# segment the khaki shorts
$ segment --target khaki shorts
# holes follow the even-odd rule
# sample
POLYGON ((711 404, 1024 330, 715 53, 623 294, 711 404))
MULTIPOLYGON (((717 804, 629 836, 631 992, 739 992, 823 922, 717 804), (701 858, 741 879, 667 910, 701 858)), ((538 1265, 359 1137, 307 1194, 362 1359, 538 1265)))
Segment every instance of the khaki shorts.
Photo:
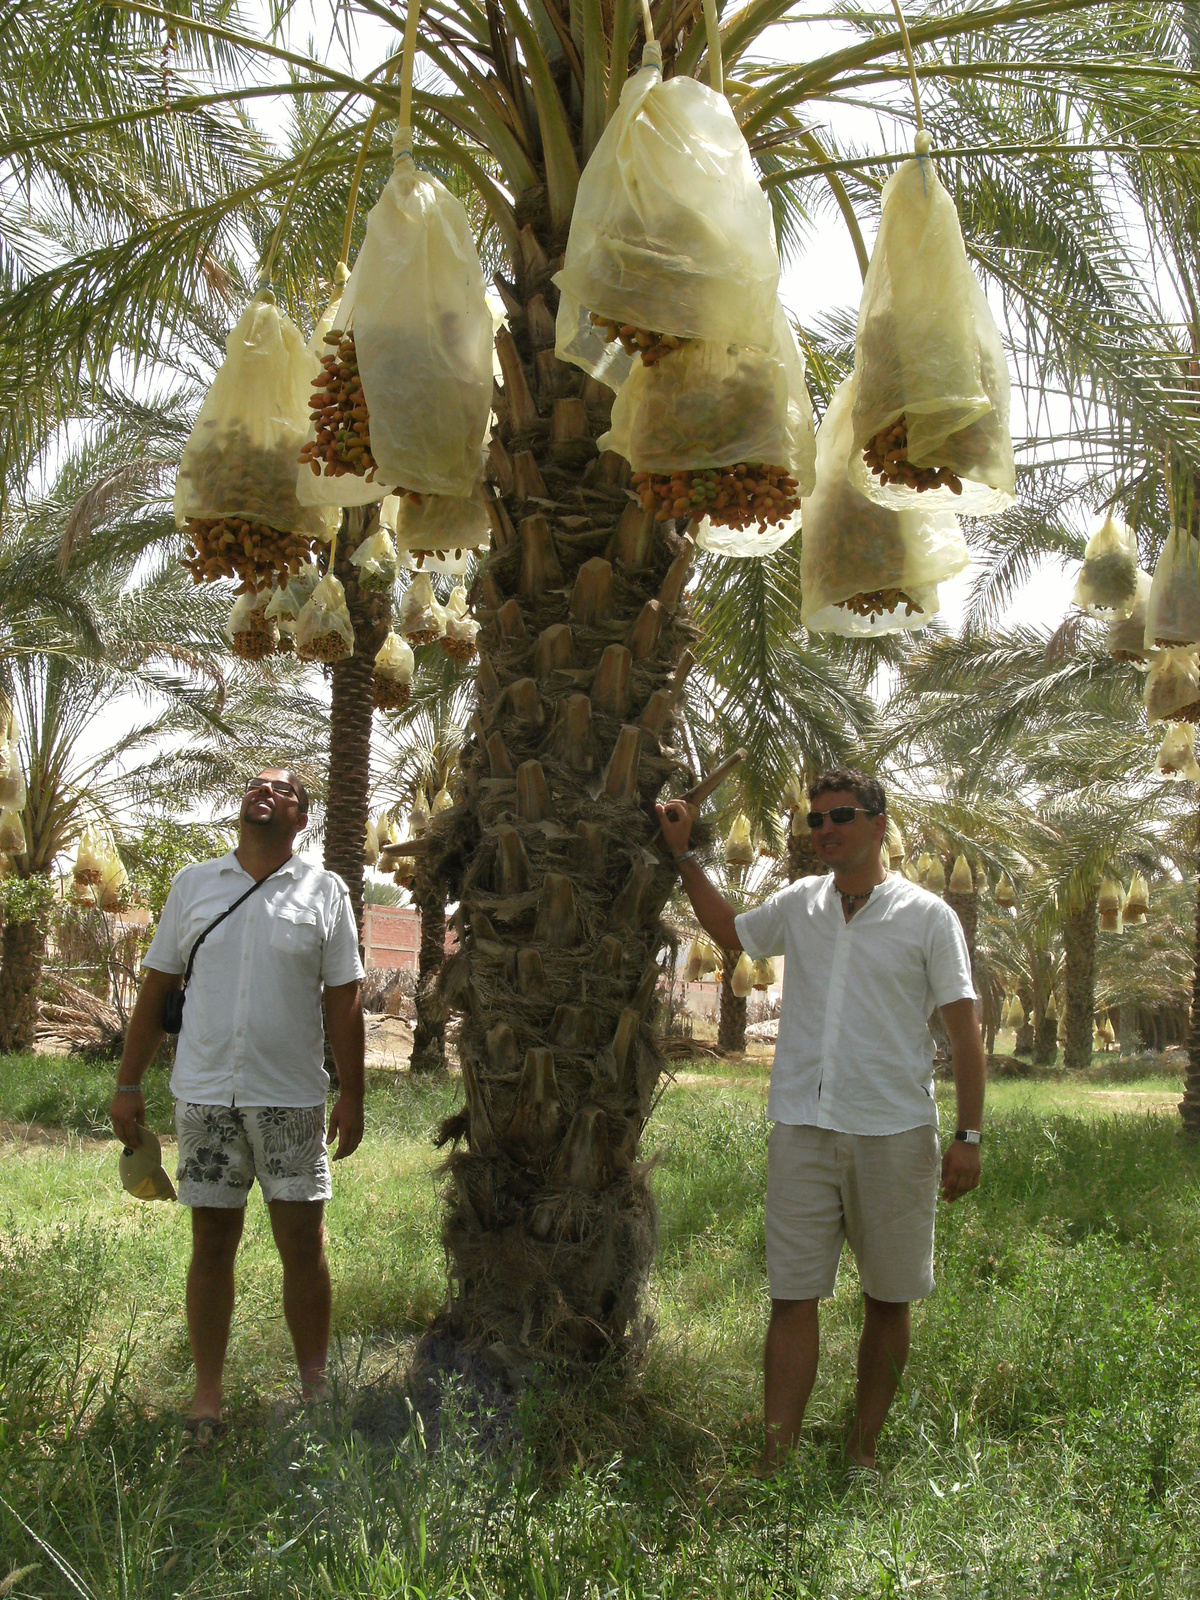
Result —
POLYGON ((180 1102, 175 1107, 178 1146, 178 1196, 180 1203, 194 1207, 238 1208, 246 1205, 248 1193, 257 1177, 265 1201, 324 1201, 332 1196, 331 1175, 326 1149, 325 1106, 287 1107, 230 1107, 180 1102))
POLYGON ((925 1125, 887 1136, 850 1135, 813 1126, 774 1123, 769 1142, 766 1212, 766 1249, 771 1298, 781 1300, 825 1299, 833 1294, 844 1240, 848 1240, 856 1259, 864 1293, 883 1302, 912 1302, 932 1293, 934 1225, 940 1175, 940 1149, 936 1127, 925 1125))

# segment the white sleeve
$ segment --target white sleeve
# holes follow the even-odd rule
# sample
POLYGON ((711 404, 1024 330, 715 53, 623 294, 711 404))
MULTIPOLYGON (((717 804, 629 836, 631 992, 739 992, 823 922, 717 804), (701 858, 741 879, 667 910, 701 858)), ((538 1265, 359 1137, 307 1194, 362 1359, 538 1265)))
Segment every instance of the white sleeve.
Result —
POLYGON ((785 954, 784 932, 786 920, 785 909, 781 903, 788 890, 781 890, 750 911, 739 914, 735 919, 735 929, 743 949, 752 959, 764 959, 785 954))
POLYGON ((158 920, 154 935, 142 961, 144 967, 172 975, 182 974, 186 967, 179 941, 179 907, 181 899, 180 882, 182 871, 174 879, 166 901, 158 920))
POLYGON ((951 908, 942 901, 935 901, 926 946, 926 963, 928 982, 938 1007, 963 999, 975 999, 968 946, 959 920, 951 908))
POLYGON ((365 974, 359 954, 357 930, 348 891, 338 878, 330 910, 331 919, 324 942, 321 975, 324 985, 333 987, 360 980, 365 974))

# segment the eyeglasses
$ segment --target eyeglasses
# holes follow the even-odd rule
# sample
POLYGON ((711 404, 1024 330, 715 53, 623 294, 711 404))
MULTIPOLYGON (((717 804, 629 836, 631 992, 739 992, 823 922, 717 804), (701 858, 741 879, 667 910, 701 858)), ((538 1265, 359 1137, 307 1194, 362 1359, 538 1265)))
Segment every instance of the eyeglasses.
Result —
POLYGON ((259 790, 268 790, 277 795, 285 797, 297 798, 297 793, 293 785, 282 781, 259 779, 255 778, 249 781, 246 786, 246 795, 259 790))
POLYGON ((858 813, 876 817, 881 814, 862 807, 836 806, 826 811, 816 810, 810 811, 807 816, 807 822, 811 831, 819 831, 827 819, 838 825, 850 824, 858 813))

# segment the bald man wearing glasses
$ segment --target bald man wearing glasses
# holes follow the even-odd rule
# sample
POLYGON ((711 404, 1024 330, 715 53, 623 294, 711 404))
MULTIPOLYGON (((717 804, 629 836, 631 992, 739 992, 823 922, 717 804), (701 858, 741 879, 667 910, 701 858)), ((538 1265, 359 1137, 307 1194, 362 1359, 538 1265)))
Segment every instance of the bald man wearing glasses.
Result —
POLYGON ((853 768, 822 773, 809 789, 812 844, 831 874, 798 880, 740 916, 709 881, 688 844, 695 811, 679 800, 658 806, 661 828, 700 923, 721 948, 760 958, 785 956, 782 1009, 770 1085, 766 1238, 771 1311, 764 1356, 766 1434, 762 1470, 773 1471, 795 1444, 818 1368, 818 1301, 833 1294, 844 1241, 855 1253, 865 1299, 857 1368, 857 1408, 844 1453, 851 1471, 874 1473, 877 1440, 909 1354, 910 1304, 933 1290, 933 1240, 937 1194, 952 1203, 979 1183, 985 1067, 967 947, 958 919, 944 901, 881 865, 887 801, 879 781, 853 768), (958 1129, 941 1154, 933 1082, 934 1044, 927 1020, 937 1007, 951 1039, 958 1129))
POLYGON ((187 866, 175 878, 144 962, 145 974, 131 1019, 110 1111, 115 1131, 126 1147, 138 1144, 146 1113, 140 1082, 166 1030, 180 1034, 170 1087, 176 1098, 179 1200, 192 1211, 192 1255, 187 1282, 187 1322, 197 1377, 186 1429, 204 1438, 222 1432, 222 1379, 234 1300, 234 1268, 249 1190, 257 1179, 268 1207, 273 1234, 283 1265, 283 1305, 306 1399, 324 1393, 331 1310, 330 1276, 324 1249, 323 1206, 332 1193, 327 1143, 337 1142, 334 1161, 351 1155, 363 1137, 364 1033, 359 987, 363 972, 350 896, 342 879, 293 855, 293 843, 308 821, 308 797, 298 776, 285 769, 267 769, 250 779, 241 804, 238 846, 221 859, 187 866), (330 1081, 324 1065, 322 998, 341 1089, 326 1128, 325 1107, 330 1081))

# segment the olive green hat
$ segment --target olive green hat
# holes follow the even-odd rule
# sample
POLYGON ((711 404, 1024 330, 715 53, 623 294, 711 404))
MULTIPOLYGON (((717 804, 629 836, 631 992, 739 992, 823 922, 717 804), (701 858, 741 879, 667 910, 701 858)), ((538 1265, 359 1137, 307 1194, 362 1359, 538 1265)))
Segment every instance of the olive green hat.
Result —
POLYGON ((161 1146, 155 1134, 143 1126, 139 1126, 141 1141, 137 1147, 123 1149, 119 1163, 120 1178, 124 1187, 134 1197, 144 1200, 176 1200, 176 1192, 170 1178, 162 1165, 161 1146))

